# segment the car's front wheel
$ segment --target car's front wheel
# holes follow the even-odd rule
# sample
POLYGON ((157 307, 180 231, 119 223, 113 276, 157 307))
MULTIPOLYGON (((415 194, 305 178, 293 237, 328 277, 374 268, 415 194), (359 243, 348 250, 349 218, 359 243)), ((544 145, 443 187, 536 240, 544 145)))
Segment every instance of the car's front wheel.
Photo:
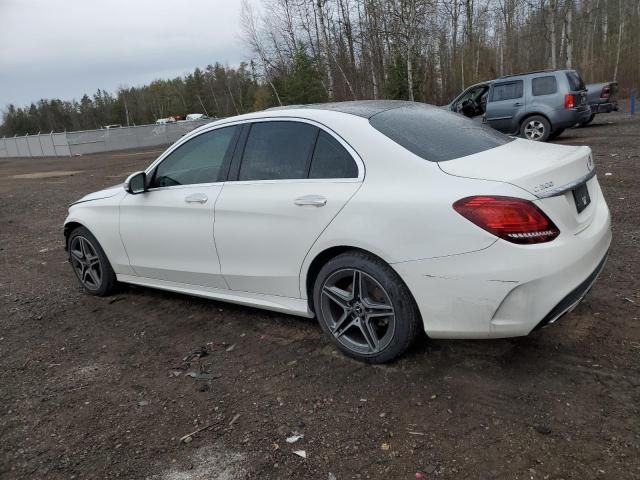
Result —
POLYGON ((78 227, 71 232, 68 238, 68 245, 69 261, 82 287, 90 294, 100 296, 106 296, 110 294, 115 290, 117 282, 115 274, 102 248, 94 236, 84 227, 78 227))
POLYGON ((384 261, 363 252, 355 251, 342 254, 327 262, 320 271, 315 282, 313 295, 315 311, 322 329, 343 353, 355 359, 369 363, 382 363, 390 361, 405 352, 417 337, 421 323, 419 314, 413 298, 402 280, 384 261))
POLYGON ((548 120, 544 117, 538 115, 534 115, 525 119, 521 126, 520 133, 523 138, 530 140, 543 142, 548 140, 551 133, 551 126, 548 120))

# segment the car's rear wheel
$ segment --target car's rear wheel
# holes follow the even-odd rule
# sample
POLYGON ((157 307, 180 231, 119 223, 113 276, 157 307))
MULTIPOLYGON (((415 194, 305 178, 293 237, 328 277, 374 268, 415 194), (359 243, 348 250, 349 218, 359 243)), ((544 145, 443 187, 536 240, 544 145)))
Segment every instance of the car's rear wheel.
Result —
POLYGON ((111 294, 115 290, 117 282, 115 274, 102 248, 94 236, 85 227, 78 227, 71 232, 68 238, 68 245, 69 261, 73 268, 75 274, 84 290, 93 295, 104 296, 111 294))
POLYGON ((551 140, 556 138, 560 136, 565 130, 564 128, 561 128, 554 131, 549 135, 549 139, 551 140))
POLYGON ((591 123, 594 119, 596 115, 595 114, 591 114, 589 118, 586 120, 582 122, 581 122, 580 126, 585 126, 591 123))
POLYGON ((333 341, 342 352, 351 357, 369 363, 382 363, 390 361, 406 351, 418 335, 421 322, 419 314, 413 298, 401 279, 384 261, 363 252, 354 251, 342 254, 327 262, 320 271, 315 281, 313 294, 315 311, 322 329, 333 341))
POLYGON ((548 120, 544 117, 538 115, 534 115, 525 119, 521 125, 520 133, 522 137, 530 140, 543 142, 548 140, 551 133, 551 126, 548 120))

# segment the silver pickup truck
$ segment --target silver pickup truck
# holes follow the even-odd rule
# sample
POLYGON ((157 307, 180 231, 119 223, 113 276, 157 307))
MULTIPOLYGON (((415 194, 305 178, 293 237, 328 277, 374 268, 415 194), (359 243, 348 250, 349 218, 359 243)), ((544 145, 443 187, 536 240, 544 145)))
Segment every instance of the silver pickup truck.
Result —
POLYGON ((592 122, 596 114, 603 113, 608 113, 618 110, 617 96, 618 88, 618 82, 604 82, 602 83, 587 84, 587 102, 591 109, 591 114, 589 118, 581 123, 581 125, 586 125, 592 122))

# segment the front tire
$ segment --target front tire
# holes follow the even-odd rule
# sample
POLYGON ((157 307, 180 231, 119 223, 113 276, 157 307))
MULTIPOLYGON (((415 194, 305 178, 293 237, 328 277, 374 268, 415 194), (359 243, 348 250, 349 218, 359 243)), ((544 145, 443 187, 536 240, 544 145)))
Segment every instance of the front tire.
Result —
POLYGON ((520 134, 523 138, 534 141, 539 141, 544 142, 548 140, 551 133, 551 126, 548 120, 544 117, 538 115, 534 115, 525 119, 521 125, 520 134))
POLYGON ((115 291, 117 283, 116 276, 102 248, 96 238, 84 227, 78 227, 71 232, 68 238, 68 242, 67 247, 69 255, 69 261, 82 287, 87 293, 98 296, 105 296, 109 295, 115 291))
POLYGON ((364 252, 352 251, 340 255, 327 262, 320 271, 315 281, 313 293, 315 311, 322 330, 330 337, 339 350, 348 356, 367 363, 382 363, 389 362, 405 352, 418 336, 421 323, 420 316, 414 300, 405 284, 395 271, 383 261, 364 252))

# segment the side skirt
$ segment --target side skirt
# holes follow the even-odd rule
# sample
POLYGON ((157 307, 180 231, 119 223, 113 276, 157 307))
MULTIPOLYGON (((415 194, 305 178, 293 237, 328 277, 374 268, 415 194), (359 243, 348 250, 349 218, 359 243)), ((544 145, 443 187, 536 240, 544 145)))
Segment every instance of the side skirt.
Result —
POLYGON ((248 306, 309 318, 313 318, 314 314, 309 309, 307 299, 302 299, 260 294, 256 293, 211 288, 135 276, 117 274, 117 280, 121 282, 168 291, 248 306))

